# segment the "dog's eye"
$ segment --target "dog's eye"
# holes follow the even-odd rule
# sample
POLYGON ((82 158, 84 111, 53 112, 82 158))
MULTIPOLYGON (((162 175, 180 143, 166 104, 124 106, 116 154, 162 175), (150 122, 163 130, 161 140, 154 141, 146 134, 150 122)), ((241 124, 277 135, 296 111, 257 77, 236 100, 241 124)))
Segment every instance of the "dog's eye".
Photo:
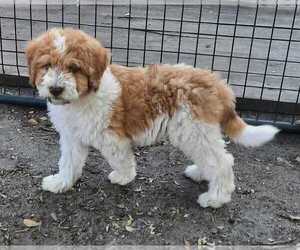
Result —
POLYGON ((70 64, 68 67, 68 70, 73 73, 75 73, 79 71, 80 71, 80 66, 78 64, 72 63, 74 64, 70 64))
POLYGON ((51 64, 49 63, 47 63, 43 65, 42 68, 46 69, 47 71, 51 66, 51 64))

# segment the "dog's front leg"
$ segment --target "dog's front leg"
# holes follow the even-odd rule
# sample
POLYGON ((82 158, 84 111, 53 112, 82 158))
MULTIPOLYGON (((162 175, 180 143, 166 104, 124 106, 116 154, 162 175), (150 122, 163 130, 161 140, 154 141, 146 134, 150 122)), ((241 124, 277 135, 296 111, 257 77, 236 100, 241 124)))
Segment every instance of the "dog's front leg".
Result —
POLYGON ((131 144, 129 139, 125 138, 121 138, 114 134, 113 132, 109 131, 104 134, 103 142, 101 146, 101 152, 111 166, 113 170, 108 177, 110 181, 114 184, 125 185, 135 179, 136 173, 136 163, 134 154, 132 150, 131 144))
POLYGON ((84 145, 80 142, 71 136, 61 135, 60 139, 60 143, 61 155, 59 162, 59 172, 56 174, 48 176, 43 179, 42 185, 42 189, 48 191, 55 193, 59 193, 64 192, 70 189, 73 185, 80 177, 82 173, 82 169, 85 163, 88 153, 88 147, 84 145))

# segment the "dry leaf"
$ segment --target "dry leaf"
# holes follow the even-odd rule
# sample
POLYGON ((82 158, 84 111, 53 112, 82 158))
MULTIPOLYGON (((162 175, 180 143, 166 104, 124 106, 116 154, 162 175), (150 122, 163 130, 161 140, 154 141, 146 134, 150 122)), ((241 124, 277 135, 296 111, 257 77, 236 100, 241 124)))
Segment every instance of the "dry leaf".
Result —
POLYGON ((29 119, 28 122, 29 124, 34 126, 39 124, 38 123, 35 119, 31 118, 33 119, 29 119))
POLYGON ((136 192, 141 192, 142 190, 141 186, 135 189, 133 190, 136 192))
POLYGON ((36 227, 41 225, 41 222, 39 222, 29 219, 24 219, 23 222, 25 226, 30 227, 36 227))
POLYGON ((137 231, 136 230, 136 229, 130 226, 125 226, 126 231, 131 232, 137 231))
POLYGON ((149 228, 150 230, 150 234, 153 235, 155 234, 155 229, 156 229, 153 224, 150 224, 149 228))
POLYGON ((128 215, 129 218, 127 222, 127 226, 130 226, 132 224, 134 220, 131 215, 128 215))
POLYGON ((200 246, 207 245, 207 241, 205 236, 204 238, 199 238, 197 243, 199 247, 200 246))
POLYGON ((43 116, 38 119, 41 121, 47 121, 49 119, 45 116, 43 116))
POLYGON ((114 229, 120 229, 120 225, 115 222, 112 222, 112 225, 114 229))

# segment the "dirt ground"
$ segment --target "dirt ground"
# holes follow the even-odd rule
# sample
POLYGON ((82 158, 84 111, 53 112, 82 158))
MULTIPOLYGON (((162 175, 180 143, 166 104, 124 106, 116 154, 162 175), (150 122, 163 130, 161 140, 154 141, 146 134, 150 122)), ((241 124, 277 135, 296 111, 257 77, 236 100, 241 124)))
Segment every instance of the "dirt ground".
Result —
POLYGON ((193 183, 182 175, 184 168, 189 162, 181 153, 167 143, 145 148, 137 148, 136 153, 139 167, 137 179, 130 185, 123 187, 110 184, 107 179, 110 168, 97 151, 91 150, 82 178, 71 191, 64 194, 52 194, 41 190, 41 178, 57 171, 57 163, 59 155, 58 136, 47 119, 45 111, 29 108, 0 105, 0 245, 13 244, 81 245, 126 244, 152 245, 165 244, 177 245, 214 243, 220 245, 250 245, 265 244, 269 245, 296 244, 300 242, 300 135, 292 134, 281 134, 271 143, 259 149, 246 149, 229 143, 228 147, 235 157, 236 190, 231 203, 219 209, 203 209, 196 202, 198 195, 206 190, 207 185, 193 183), (37 226, 32 223, 41 224, 37 226))

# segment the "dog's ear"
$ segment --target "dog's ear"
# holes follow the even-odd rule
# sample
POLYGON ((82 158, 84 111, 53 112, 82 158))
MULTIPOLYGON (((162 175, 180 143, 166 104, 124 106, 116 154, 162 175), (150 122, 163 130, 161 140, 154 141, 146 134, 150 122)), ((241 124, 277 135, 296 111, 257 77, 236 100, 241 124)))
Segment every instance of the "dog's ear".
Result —
POLYGON ((98 48, 94 48, 93 51, 92 65, 90 65, 89 85, 90 88, 96 91, 98 89, 100 82, 101 79, 105 70, 110 63, 110 54, 109 50, 103 47, 96 46, 98 48))
POLYGON ((38 48, 38 43, 35 41, 33 40, 29 42, 25 51, 27 61, 29 77, 29 83, 34 87, 35 87, 35 83, 36 71, 34 65, 34 61, 36 57, 38 48))

